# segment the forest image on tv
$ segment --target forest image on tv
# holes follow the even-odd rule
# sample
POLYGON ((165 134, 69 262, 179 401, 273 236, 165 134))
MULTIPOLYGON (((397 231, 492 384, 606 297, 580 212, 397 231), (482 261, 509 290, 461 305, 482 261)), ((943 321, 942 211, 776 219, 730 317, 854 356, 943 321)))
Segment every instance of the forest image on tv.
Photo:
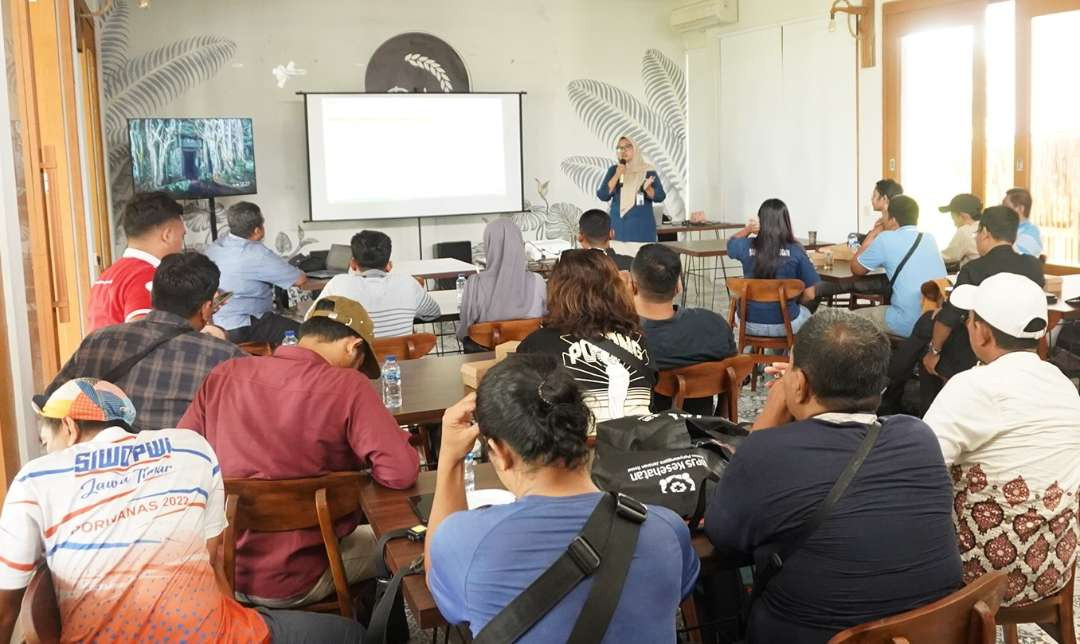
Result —
POLYGON ((252 123, 251 119, 229 118, 167 119, 148 118, 129 120, 132 168, 135 193, 165 191, 174 197, 194 199, 256 193, 256 181, 252 123))

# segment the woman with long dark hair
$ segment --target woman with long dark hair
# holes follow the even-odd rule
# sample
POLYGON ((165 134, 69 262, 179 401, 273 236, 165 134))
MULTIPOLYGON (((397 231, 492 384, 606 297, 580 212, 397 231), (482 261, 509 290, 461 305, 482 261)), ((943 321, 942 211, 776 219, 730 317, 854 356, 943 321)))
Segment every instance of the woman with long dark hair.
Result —
POLYGON ((587 250, 570 250, 563 253, 550 276, 547 289, 547 312, 542 327, 528 336, 517 349, 521 353, 543 353, 559 357, 583 389, 585 401, 599 421, 626 416, 649 414, 653 370, 632 298, 614 264, 605 254, 587 250))
MULTIPOLYGON (((428 585, 443 616, 452 624, 468 623, 474 637, 566 551, 604 497, 592 481, 586 440, 592 417, 573 378, 553 356, 513 354, 491 369, 480 383, 479 391, 445 411, 436 484, 425 547, 428 585), (483 442, 498 480, 517 498, 514 502, 467 511, 467 495, 464 483, 464 461, 477 439, 483 442)), ((610 622, 599 642, 675 642, 675 615, 680 600, 691 592, 700 567, 685 522, 667 508, 647 506, 646 518, 640 528, 629 569, 610 622)), ((593 578, 587 578, 561 599, 517 642, 567 642, 590 592, 593 578)), ((601 253, 585 251, 608 263, 601 253)))
MULTIPOLYGON (((802 246, 793 235, 788 207, 780 199, 768 199, 760 206, 756 221, 752 221, 730 238, 727 245, 728 256, 741 262, 745 277, 757 279, 800 279, 806 287, 800 296, 789 301, 787 305, 793 331, 797 332, 810 317, 811 311, 800 303, 808 303, 814 299, 816 286, 820 278, 802 246)), ((786 334, 781 310, 776 303, 749 301, 747 309, 746 329, 748 334, 780 337, 786 334)))

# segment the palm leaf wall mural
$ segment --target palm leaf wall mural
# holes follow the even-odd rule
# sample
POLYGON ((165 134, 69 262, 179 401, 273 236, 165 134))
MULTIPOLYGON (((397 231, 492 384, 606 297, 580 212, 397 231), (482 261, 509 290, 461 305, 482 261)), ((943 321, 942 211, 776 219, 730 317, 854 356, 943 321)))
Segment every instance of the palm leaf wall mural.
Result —
MULTIPOLYGON (((677 220, 685 217, 685 188, 687 181, 686 144, 686 82, 682 69, 658 50, 646 50, 642 64, 642 77, 648 106, 626 91, 604 82, 588 79, 573 80, 568 86, 568 94, 571 104, 584 123, 604 144, 613 148, 618 136, 630 136, 647 159, 655 165, 668 194, 664 204, 667 214, 677 220)), ((613 159, 585 156, 571 156, 560 164, 565 175, 587 194, 593 195, 613 159)))

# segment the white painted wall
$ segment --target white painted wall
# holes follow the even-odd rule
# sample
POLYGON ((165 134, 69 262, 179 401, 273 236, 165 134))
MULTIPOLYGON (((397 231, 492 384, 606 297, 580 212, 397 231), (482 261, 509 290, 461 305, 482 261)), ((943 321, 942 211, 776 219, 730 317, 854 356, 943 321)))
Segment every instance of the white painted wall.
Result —
MULTIPOLYGON (((224 36, 237 42, 237 55, 214 76, 157 111, 162 116, 253 116, 259 193, 255 198, 268 217, 269 240, 282 230, 295 234, 297 224, 308 216, 308 199, 303 104, 294 91, 361 91, 368 58, 383 41, 406 30, 433 33, 451 44, 466 61, 473 91, 524 91, 525 196, 533 203, 539 202, 535 179, 551 180, 549 199, 588 208, 598 203, 564 176, 558 164, 571 155, 614 156, 608 142, 600 142, 573 111, 565 87, 573 79, 588 78, 609 82, 644 100, 640 63, 647 48, 658 49, 682 66, 684 58, 680 37, 669 28, 669 3, 652 0, 454 0, 321 0, 317 2, 290 0, 187 0, 183 2, 154 2, 147 11, 132 7, 128 50, 133 56, 177 39, 207 34, 224 36), (291 60, 308 73, 278 90, 270 69, 291 60)), ((416 219, 366 223, 304 224, 306 235, 321 240, 317 248, 344 241, 362 227, 379 228, 392 236, 397 259, 418 257, 416 219)), ((436 241, 480 240, 482 224, 477 217, 424 219, 422 229, 425 257, 436 241)), ((429 163, 417 168, 417 180, 456 159, 453 150, 435 150, 429 163)))

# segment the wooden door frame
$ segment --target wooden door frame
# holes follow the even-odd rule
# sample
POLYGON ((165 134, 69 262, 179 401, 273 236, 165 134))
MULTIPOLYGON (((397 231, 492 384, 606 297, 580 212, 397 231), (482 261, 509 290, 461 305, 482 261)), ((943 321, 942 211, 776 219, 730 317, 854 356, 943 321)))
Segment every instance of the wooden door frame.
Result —
POLYGON ((18 470, 20 465, 19 444, 19 434, 15 411, 15 397, 12 380, 10 343, 11 339, 7 325, 6 310, 3 289, 0 289, 0 368, 6 369, 4 377, 0 378, 0 502, 2 502, 7 489, 18 470))
POLYGON ((104 140, 102 128, 99 62, 95 21, 84 0, 76 0, 76 50, 80 55, 82 86, 82 101, 84 118, 88 183, 91 188, 90 203, 93 226, 92 234, 97 257, 97 268, 99 272, 112 264, 112 234, 106 185, 108 180, 105 161, 104 140))

